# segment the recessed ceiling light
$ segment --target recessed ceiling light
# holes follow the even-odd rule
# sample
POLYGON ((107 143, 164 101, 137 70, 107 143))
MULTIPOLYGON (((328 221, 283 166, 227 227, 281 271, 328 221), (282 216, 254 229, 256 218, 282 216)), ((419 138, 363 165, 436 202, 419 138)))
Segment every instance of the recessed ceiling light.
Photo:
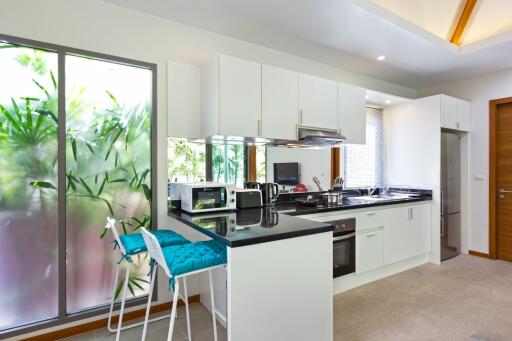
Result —
POLYGON ((369 99, 369 96, 367 95, 366 94, 365 99, 369 99))
POLYGON ((379 61, 385 61, 386 60, 386 56, 382 55, 380 56, 378 56, 377 59, 379 61))
POLYGON ((390 100, 386 100, 385 104, 386 103, 387 104, 391 104, 391 101, 390 100))

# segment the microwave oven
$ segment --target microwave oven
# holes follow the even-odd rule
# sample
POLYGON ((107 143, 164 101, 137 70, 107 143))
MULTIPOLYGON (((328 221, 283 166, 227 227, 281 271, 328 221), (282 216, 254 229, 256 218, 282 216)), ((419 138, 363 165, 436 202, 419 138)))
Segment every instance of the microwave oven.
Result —
POLYGON ((232 210, 236 210, 236 186, 233 184, 225 184, 210 182, 200 182, 196 183, 183 183, 179 185, 180 191, 181 209, 190 213, 210 212, 215 211, 232 210))

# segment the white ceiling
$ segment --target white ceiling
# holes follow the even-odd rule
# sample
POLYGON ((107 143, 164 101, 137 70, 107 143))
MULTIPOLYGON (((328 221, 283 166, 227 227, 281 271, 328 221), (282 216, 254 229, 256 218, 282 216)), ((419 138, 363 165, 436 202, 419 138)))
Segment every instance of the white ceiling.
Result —
MULTIPOLYGON (((369 0, 144 0, 104 0, 104 1, 223 34, 357 72, 413 88, 420 88, 512 67, 512 33, 508 32, 459 48, 430 32, 381 7, 369 0), (375 60, 378 55, 384 55, 388 58, 383 63, 375 60)), ((426 0, 408 0, 421 2, 426 0)))

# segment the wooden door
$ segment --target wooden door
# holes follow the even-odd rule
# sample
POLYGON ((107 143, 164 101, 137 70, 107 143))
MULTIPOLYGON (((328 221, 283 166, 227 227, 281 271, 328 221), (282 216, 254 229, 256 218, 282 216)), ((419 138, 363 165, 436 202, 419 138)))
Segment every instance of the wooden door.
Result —
POLYGON ((496 105, 494 110, 491 109, 491 137, 490 141, 491 145, 491 191, 490 195, 495 197, 491 199, 491 204, 495 202, 495 219, 494 226, 491 218, 491 236, 490 257, 510 261, 512 261, 512 98, 510 101, 496 105), (494 121, 492 116, 494 113, 494 121))

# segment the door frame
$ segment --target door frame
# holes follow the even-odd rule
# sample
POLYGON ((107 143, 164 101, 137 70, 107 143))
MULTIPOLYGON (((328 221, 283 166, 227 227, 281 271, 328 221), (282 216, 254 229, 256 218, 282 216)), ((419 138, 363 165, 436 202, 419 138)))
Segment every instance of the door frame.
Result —
POLYGON ((497 259, 497 227, 496 223, 497 207, 497 178, 496 174, 497 146, 497 136, 496 132, 497 128, 497 118, 498 106, 504 104, 512 104, 512 97, 506 97, 508 98, 495 99, 489 101, 489 259, 497 259))

